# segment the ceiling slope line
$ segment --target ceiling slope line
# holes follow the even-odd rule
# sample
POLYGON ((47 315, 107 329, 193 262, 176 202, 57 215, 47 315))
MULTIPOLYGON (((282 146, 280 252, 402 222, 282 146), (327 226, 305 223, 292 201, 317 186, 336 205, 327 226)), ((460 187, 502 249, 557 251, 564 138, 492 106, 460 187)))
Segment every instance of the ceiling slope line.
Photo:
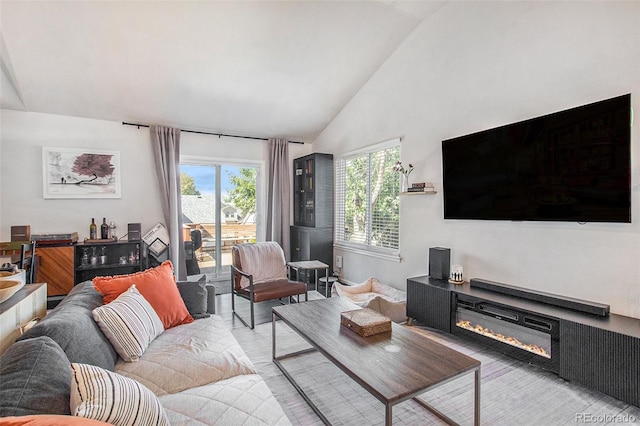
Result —
POLYGON ((23 96, 19 87, 16 81, 15 74, 12 67, 8 51, 2 34, 0 31, 0 69, 5 76, 6 79, 16 95, 22 106, 26 111, 26 107, 23 96))

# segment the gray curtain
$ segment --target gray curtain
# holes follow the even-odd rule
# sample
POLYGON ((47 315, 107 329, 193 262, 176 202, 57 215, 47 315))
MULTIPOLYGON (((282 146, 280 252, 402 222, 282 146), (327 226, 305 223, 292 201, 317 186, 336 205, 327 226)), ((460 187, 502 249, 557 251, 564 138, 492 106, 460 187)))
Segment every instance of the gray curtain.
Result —
POLYGON ((162 205, 166 225, 170 238, 170 253, 169 257, 174 266, 174 272, 179 280, 186 280, 186 263, 183 247, 184 245, 181 226, 182 209, 181 208, 179 155, 180 151, 180 129, 160 126, 150 126, 150 130, 156 168, 156 172, 160 186, 162 205))
POLYGON ((284 250, 285 258, 290 261, 290 235, 289 231, 290 221, 290 173, 288 147, 288 141, 283 139, 269 139, 268 187, 267 198, 266 241, 277 241, 284 250))

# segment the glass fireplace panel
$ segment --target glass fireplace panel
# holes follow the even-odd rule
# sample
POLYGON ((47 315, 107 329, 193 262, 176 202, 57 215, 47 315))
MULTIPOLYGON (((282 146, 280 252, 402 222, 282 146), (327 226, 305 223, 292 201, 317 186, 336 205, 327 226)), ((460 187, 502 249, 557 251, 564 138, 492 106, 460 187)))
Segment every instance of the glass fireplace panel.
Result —
POLYGON ((507 321, 462 308, 458 308, 456 314, 456 326, 481 335, 510 345, 550 359, 551 357, 551 336, 550 334, 507 321))

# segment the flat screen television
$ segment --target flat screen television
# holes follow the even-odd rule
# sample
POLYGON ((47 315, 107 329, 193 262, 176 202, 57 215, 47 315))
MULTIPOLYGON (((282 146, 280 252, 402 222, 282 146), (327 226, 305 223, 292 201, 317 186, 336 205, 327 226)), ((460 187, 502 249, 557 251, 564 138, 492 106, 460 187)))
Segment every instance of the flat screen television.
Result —
POLYGON ((442 141, 444 219, 472 219, 528 221, 612 222, 631 223, 631 95, 627 94, 598 102, 447 140, 442 141))

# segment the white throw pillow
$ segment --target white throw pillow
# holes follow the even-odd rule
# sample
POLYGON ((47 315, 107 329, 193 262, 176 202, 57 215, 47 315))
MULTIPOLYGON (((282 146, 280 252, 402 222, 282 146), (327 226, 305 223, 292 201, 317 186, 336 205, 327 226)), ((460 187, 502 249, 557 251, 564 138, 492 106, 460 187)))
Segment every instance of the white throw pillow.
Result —
POLYGON ((170 425, 163 408, 158 399, 148 388, 134 380, 92 365, 71 363, 71 392, 70 403, 71 415, 106 422, 116 426, 134 426, 170 425))
POLYGON ((154 339, 164 331, 163 324, 154 309, 138 291, 133 285, 112 302, 94 309, 92 313, 94 319, 107 338, 124 361, 131 362, 137 361, 154 339))

